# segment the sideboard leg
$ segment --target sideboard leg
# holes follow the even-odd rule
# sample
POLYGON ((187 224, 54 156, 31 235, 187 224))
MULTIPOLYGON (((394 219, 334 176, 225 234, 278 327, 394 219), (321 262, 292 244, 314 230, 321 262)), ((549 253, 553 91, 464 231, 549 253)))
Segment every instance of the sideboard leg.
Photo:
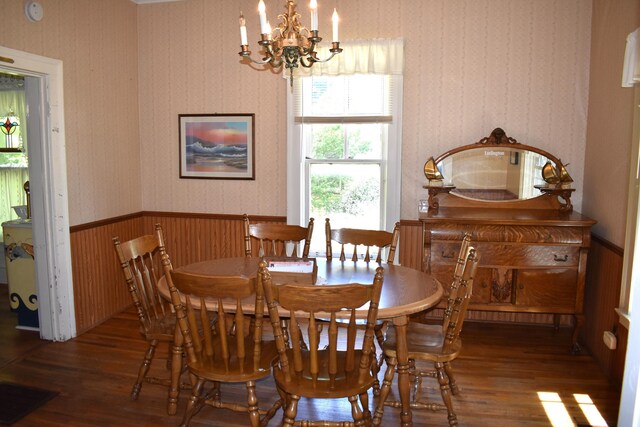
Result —
POLYGON ((582 328, 584 324, 585 319, 584 315, 580 314, 574 314, 575 322, 574 329, 572 337, 572 343, 571 354, 575 355, 580 354, 581 350, 581 346, 578 342, 579 333, 582 328))

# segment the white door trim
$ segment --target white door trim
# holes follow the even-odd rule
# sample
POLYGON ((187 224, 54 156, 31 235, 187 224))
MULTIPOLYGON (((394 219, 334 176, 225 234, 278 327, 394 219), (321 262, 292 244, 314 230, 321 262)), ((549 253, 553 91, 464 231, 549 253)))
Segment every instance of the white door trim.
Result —
POLYGON ((39 125, 42 139, 31 142, 39 144, 41 159, 33 159, 40 163, 42 174, 41 185, 31 184, 34 213, 33 224, 35 253, 44 255, 36 256, 36 271, 39 307, 40 334, 43 339, 58 341, 64 341, 76 336, 76 330, 71 262, 65 144, 63 88, 63 66, 62 61, 28 53, 0 46, 0 69, 17 72, 23 75, 37 78, 39 83, 40 99, 38 107, 41 119, 39 125))

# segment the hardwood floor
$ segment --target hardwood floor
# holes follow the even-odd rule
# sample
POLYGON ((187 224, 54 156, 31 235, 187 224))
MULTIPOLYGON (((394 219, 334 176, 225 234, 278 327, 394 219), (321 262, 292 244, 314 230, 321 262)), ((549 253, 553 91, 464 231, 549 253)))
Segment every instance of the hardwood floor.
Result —
MULTIPOLYGON (((60 391, 58 396, 20 421, 15 426, 179 426, 188 391, 181 392, 178 416, 166 416, 166 388, 144 384, 139 401, 130 401, 129 395, 145 345, 137 331, 137 320, 132 310, 127 310, 77 338, 63 343, 39 341, 37 332, 19 331, 13 328, 16 319, 8 310, 6 286, 0 286, 0 380, 60 391)), ((453 364, 462 393, 453 398, 460 426, 552 426, 538 393, 547 392, 544 403, 566 410, 567 422, 558 421, 555 425, 599 425, 588 422, 573 394, 587 394, 608 425, 615 426, 619 402, 619 390, 609 384, 591 357, 587 355, 573 356, 569 355, 570 329, 561 329, 558 333, 547 327, 466 323, 463 335, 464 345, 462 355, 453 364)), ((245 416, 220 409, 204 408, 192 421, 192 426, 246 426, 245 416)), ((302 415, 326 417, 330 419, 349 419, 350 413, 347 402, 311 402, 302 400, 298 412, 302 415)), ((445 412, 414 411, 413 419, 416 426, 447 425, 445 412)), ((270 380, 259 383, 258 396, 264 404, 271 403, 276 397, 270 380)), ((440 402, 439 390, 434 382, 425 380, 424 398, 440 402)), ((384 427, 398 425, 397 409, 386 407, 383 422, 384 427)), ((223 386, 223 393, 244 399, 244 386, 223 386)), ((280 411, 269 425, 279 425, 280 411)), ((160 361, 152 369, 163 370, 165 364, 160 361)), ((165 354, 162 348, 157 355, 165 354)))

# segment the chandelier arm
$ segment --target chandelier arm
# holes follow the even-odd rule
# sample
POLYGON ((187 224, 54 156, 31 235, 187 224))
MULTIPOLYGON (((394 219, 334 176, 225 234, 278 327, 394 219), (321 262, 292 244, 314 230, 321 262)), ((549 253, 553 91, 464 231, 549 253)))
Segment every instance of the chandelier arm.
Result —
POLYGON ((269 63, 273 63, 273 57, 266 57, 262 59, 264 60, 257 60, 253 59, 250 55, 246 54, 240 53, 240 57, 241 56, 248 59, 253 63, 260 65, 268 64, 269 63))
POLYGON ((323 63, 327 62, 333 58, 336 55, 342 51, 342 49, 339 50, 341 51, 331 51, 331 55, 327 58, 323 59, 320 59, 312 57, 308 57, 310 63, 309 67, 313 65, 315 63, 323 63))

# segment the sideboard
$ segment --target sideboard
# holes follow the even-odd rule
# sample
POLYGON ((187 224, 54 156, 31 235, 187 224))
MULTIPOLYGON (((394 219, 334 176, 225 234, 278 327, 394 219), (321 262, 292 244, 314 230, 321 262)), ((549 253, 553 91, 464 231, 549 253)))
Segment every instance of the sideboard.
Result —
MULTIPOLYGON (((560 160, 545 151, 518 143, 498 127, 490 136, 475 143, 452 150, 425 165, 425 174, 430 181, 425 187, 429 194, 428 210, 419 214, 423 230, 422 260, 423 270, 434 275, 446 288, 452 277, 461 241, 465 233, 470 234, 473 247, 477 249, 480 259, 474 282, 469 310, 555 314, 555 326, 559 327, 560 314, 574 315, 572 352, 579 353, 578 335, 585 319, 583 308, 587 262, 592 226, 597 222, 574 211, 571 202, 571 180, 560 160), (547 182, 527 176, 541 173, 543 164, 548 170, 549 165, 566 175, 565 182, 554 181, 553 177, 547 182), (448 183, 438 182, 449 179, 448 183), (532 188, 522 188, 523 184, 532 188)), ((444 297, 440 307, 447 303, 444 297)))

